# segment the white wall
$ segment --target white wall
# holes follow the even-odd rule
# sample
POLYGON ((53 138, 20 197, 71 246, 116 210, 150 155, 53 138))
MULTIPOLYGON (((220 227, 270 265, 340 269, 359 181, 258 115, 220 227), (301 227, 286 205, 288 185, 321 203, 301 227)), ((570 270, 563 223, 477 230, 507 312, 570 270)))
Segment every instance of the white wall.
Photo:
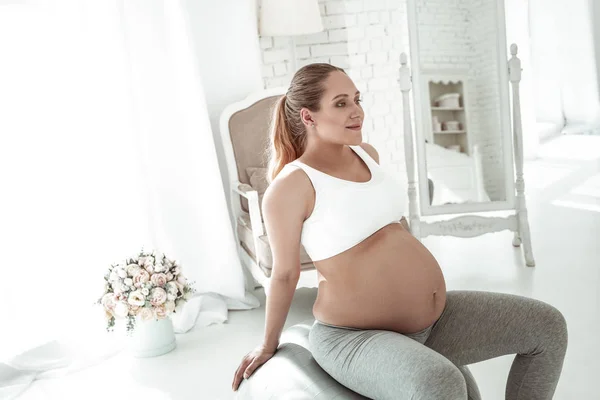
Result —
POLYGON ((245 98, 251 92, 262 89, 260 54, 257 29, 257 13, 255 0, 186 0, 185 4, 189 14, 194 44, 199 62, 210 118, 226 194, 228 201, 230 197, 230 189, 227 174, 227 169, 220 137, 219 118, 222 111, 227 105, 245 98))

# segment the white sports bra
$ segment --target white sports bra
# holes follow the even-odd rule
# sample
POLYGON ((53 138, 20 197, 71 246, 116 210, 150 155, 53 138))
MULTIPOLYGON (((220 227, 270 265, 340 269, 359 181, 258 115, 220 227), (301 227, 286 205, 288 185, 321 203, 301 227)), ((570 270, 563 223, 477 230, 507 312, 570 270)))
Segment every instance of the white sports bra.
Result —
POLYGON ((304 221, 301 237, 301 242, 313 262, 332 257, 358 244, 386 225, 400 220, 405 213, 407 192, 404 184, 378 165, 361 146, 349 146, 367 164, 372 178, 366 182, 354 182, 334 177, 313 168, 297 160, 289 163, 286 167, 293 166, 301 168, 308 176, 315 190, 315 204, 312 214, 304 221))

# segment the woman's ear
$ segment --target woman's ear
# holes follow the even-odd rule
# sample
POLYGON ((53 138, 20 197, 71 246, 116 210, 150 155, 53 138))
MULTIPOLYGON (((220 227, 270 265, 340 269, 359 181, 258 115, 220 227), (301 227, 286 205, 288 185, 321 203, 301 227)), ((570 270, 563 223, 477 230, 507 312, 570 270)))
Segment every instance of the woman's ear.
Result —
POLYGON ((309 110, 305 108, 304 108, 300 111, 302 123, 306 126, 314 126, 314 121, 312 116, 309 110))

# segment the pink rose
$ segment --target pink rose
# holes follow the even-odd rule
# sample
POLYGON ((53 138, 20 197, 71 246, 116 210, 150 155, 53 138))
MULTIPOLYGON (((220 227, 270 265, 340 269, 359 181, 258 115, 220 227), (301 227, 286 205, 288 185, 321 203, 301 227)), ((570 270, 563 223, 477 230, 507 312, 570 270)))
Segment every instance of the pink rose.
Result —
POLYGON ((143 270, 140 270, 137 275, 136 274, 133 278, 133 282, 135 287, 142 287, 143 285, 144 284, 150 280, 150 275, 147 271, 143 270))
POLYGON ((141 308, 138 314, 138 315, 142 320, 146 321, 151 320, 154 316, 154 314, 151 308, 143 307, 145 308, 141 308))
POLYGON ((164 305, 161 305, 154 308, 154 313, 157 319, 161 319, 166 317, 167 316, 167 312, 164 305))
POLYGON ((113 293, 107 293, 101 298, 101 303, 106 311, 111 312, 111 315, 114 310, 116 305, 117 300, 115 294, 113 293))
POLYGON ((167 281, 167 276, 163 273, 154 273, 151 278, 151 282, 156 286, 163 287, 166 285, 167 281))
POLYGON ((164 304, 167 299, 167 294, 165 290, 159 287, 152 289, 150 296, 151 296, 150 302, 155 307, 164 304))

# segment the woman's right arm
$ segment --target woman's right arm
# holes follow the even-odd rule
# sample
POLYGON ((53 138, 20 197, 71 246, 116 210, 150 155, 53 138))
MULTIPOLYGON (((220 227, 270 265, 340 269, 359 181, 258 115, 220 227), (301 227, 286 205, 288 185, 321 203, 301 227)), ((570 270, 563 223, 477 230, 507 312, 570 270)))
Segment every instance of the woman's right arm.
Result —
POLYGON ((234 378, 233 387, 236 391, 242 377, 247 378, 261 365, 274 355, 279 344, 279 340, 286 320, 300 275, 300 242, 303 223, 306 218, 313 190, 309 180, 305 173, 299 170, 294 170, 275 179, 268 188, 263 198, 262 209, 266 230, 273 258, 273 264, 270 282, 269 293, 266 299, 265 334, 263 344, 243 358, 234 378))
POLYGON ((266 309, 265 338, 263 344, 268 350, 276 350, 279 343, 279 338, 286 320, 300 275, 300 246, 302 226, 307 214, 307 189, 313 190, 304 172, 295 170, 286 175, 273 181, 265 193, 262 204, 265 226, 273 258, 273 264, 270 283, 269 294, 266 299, 266 309))

